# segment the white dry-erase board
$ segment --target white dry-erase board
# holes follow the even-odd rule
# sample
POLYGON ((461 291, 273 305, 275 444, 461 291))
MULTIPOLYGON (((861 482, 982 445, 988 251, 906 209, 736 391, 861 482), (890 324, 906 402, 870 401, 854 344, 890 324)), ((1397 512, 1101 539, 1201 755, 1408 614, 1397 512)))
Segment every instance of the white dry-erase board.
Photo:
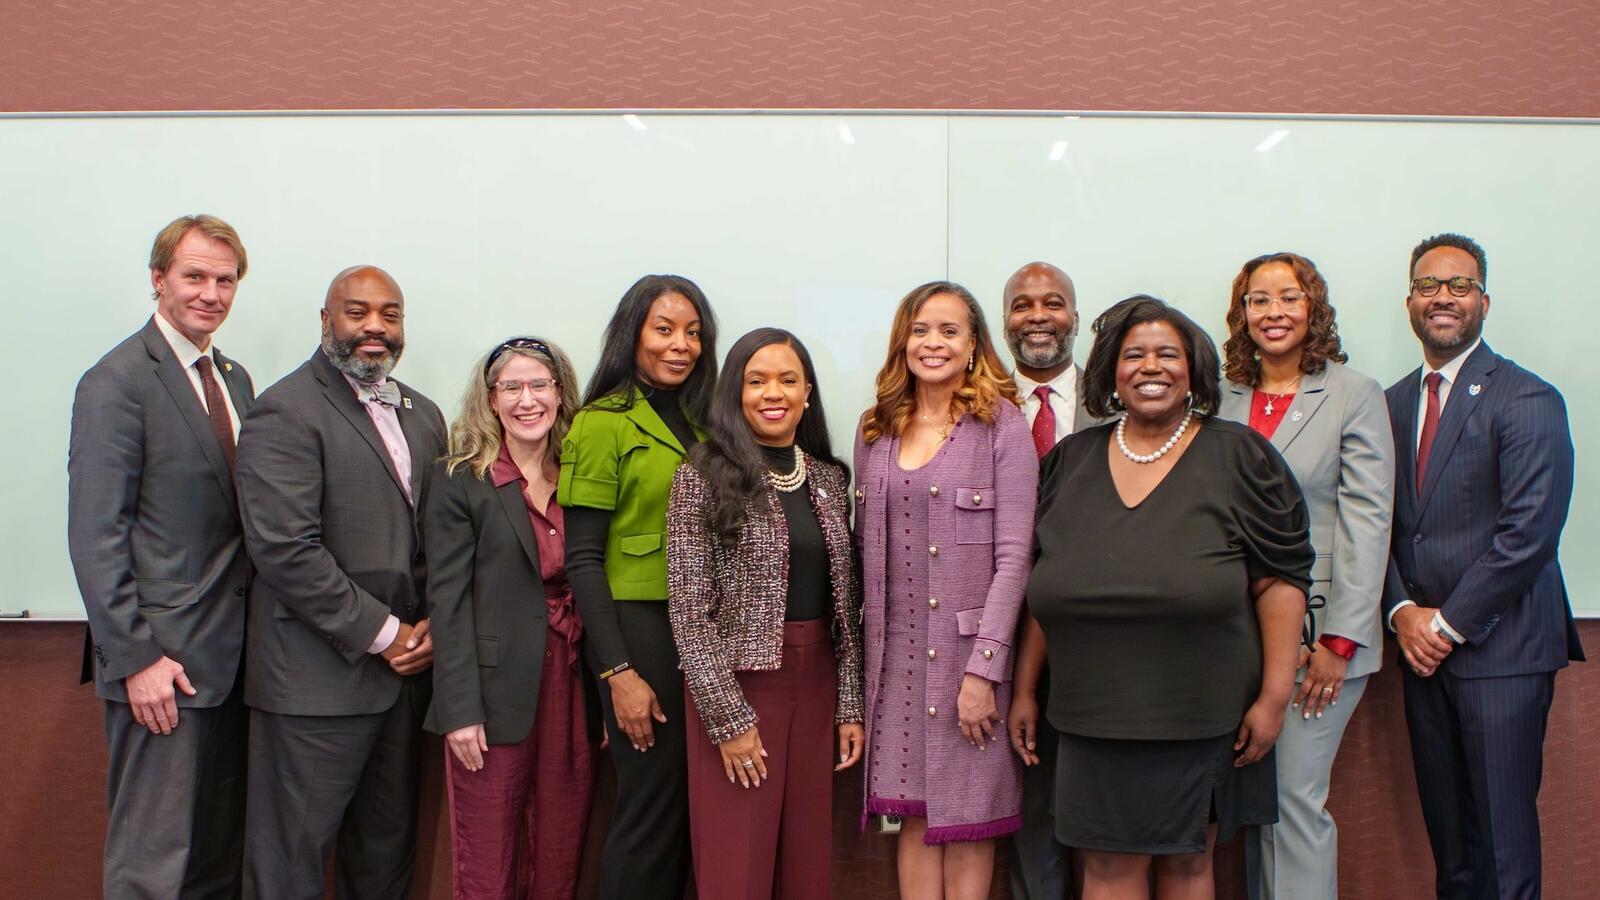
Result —
POLYGON ((395 374, 454 413, 475 359, 505 335, 535 333, 560 343, 586 378, 612 305, 640 273, 677 272, 695 279, 709 294, 722 326, 722 350, 748 328, 774 324, 795 330, 813 351, 837 449, 848 456, 853 423, 870 398, 894 303, 915 284, 946 277, 967 284, 984 303, 998 334, 1002 282, 1029 259, 1053 261, 1074 276, 1085 324, 1112 302, 1139 291, 1170 299, 1220 335, 1231 277, 1248 257, 1285 248, 1313 257, 1327 277, 1352 365, 1388 385, 1420 361, 1402 306, 1410 247, 1444 229, 1475 235, 1488 250, 1491 305, 1485 339, 1564 391, 1581 460, 1562 561, 1577 612, 1600 617, 1600 559, 1600 471, 1582 462, 1600 418, 1592 377, 1594 249, 1600 245, 1600 124, 1583 122, 1500 122, 1238 117, 894 114, 433 114, 0 116, 0 246, 9 280, 0 381, 9 438, 0 449, 0 611, 73 618, 83 615, 65 548, 66 448, 72 391, 81 372, 153 313, 145 264, 155 231, 178 214, 207 211, 231 221, 247 245, 251 267, 216 345, 248 366, 260 391, 305 359, 318 344, 317 312, 330 276, 352 263, 377 263, 394 274, 407 294, 407 351, 395 374))

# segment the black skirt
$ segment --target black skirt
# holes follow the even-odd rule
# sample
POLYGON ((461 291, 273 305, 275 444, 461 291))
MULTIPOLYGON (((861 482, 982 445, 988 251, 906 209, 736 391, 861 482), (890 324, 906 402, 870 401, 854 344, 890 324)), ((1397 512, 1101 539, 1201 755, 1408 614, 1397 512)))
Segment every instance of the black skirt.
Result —
POLYGON ((1055 805, 1057 838, 1063 845, 1097 851, 1163 855, 1199 853, 1205 849, 1207 824, 1218 825, 1218 844, 1231 839, 1241 827, 1276 823, 1278 816, 1274 754, 1244 768, 1233 768, 1235 733, 1195 740, 1119 740, 1060 734, 1055 805))

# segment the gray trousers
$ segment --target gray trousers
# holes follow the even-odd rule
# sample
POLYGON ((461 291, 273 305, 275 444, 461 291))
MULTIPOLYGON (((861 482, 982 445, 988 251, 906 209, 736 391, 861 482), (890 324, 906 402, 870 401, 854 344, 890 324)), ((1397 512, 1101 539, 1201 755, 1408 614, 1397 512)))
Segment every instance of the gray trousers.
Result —
POLYGON ((1364 692, 1370 675, 1345 680, 1338 705, 1329 707, 1320 718, 1304 719, 1302 710, 1289 708, 1276 748, 1279 815, 1278 824, 1257 829, 1258 836, 1244 838, 1248 893, 1252 900, 1330 900, 1337 897, 1337 828, 1331 815, 1325 810, 1334 759, 1346 728, 1364 692))
POLYGON ((418 683, 430 675, 406 677, 394 706, 387 713, 347 716, 294 716, 251 710, 250 771, 245 836, 244 897, 262 900, 320 900, 324 895, 325 866, 330 851, 335 855, 337 896, 343 900, 390 900, 407 896, 414 869, 420 774, 421 727, 430 692, 418 683))
POLYGON ((105 846, 103 892, 108 900, 142 900, 146 898, 233 898, 239 895, 246 777, 247 712, 237 690, 220 706, 212 708, 178 708, 179 725, 168 735, 154 734, 134 720, 128 703, 105 702, 104 719, 108 749, 108 828, 105 846))
POLYGON ((1024 767, 1022 785, 1022 828, 1010 838, 1008 856, 1012 897, 1016 900, 1065 900, 1073 895, 1069 850, 1057 841, 1055 831, 1055 793, 1059 736, 1044 716, 1049 697, 1049 672, 1046 668, 1041 674, 1036 693, 1040 712, 1035 737, 1038 765, 1024 767))

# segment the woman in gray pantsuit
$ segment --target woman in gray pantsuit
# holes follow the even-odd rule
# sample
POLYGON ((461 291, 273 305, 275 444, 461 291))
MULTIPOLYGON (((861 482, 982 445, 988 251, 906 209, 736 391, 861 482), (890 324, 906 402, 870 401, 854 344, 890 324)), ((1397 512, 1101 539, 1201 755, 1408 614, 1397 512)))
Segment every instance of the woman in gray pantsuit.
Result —
POLYGON ((1271 441, 1288 463, 1305 494, 1316 558, 1312 572, 1310 642, 1302 648, 1295 691, 1278 746, 1279 823, 1261 827, 1257 840, 1246 840, 1251 897, 1337 897, 1337 829, 1325 807, 1332 765, 1341 737, 1372 673, 1381 668, 1382 634, 1379 610, 1389 542, 1394 480, 1394 446, 1381 388, 1374 380, 1346 367, 1325 281, 1312 262, 1291 252, 1260 256, 1246 263, 1233 282, 1227 319, 1231 334, 1224 346, 1226 380, 1219 416, 1246 423, 1271 441))

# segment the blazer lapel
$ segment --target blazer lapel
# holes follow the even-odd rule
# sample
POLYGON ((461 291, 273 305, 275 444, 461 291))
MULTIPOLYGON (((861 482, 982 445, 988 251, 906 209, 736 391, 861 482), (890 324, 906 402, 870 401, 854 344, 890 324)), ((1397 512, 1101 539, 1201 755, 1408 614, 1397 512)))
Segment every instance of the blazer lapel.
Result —
POLYGON ((626 415, 635 425, 658 441, 674 449, 681 455, 686 454, 686 450, 671 430, 643 397, 637 397, 626 415))
POLYGON ((533 533, 528 510, 522 492, 523 481, 518 480, 509 482, 494 489, 516 535, 537 577, 541 571, 536 539, 533 533))
POLYGON ((413 504, 420 502, 421 483, 425 473, 432 465, 435 460, 422 458, 422 448, 426 442, 421 430, 423 424, 417 411, 406 406, 410 398, 410 392, 407 386, 397 381, 396 385, 400 388, 402 399, 401 406, 395 410, 407 443, 407 447, 411 460, 410 495, 413 499, 413 504))
POLYGON ((235 372, 237 364, 232 360, 217 353, 217 358, 220 363, 220 374, 228 391, 235 410, 242 420, 253 403, 253 397, 242 372, 235 372))
POLYGON ((1272 442, 1280 453, 1284 452, 1312 419, 1326 398, 1326 385, 1328 377, 1328 370, 1325 364, 1321 371, 1302 376, 1301 383, 1297 394, 1273 435, 1272 442))
POLYGON ((313 362, 314 368, 324 385, 325 397, 346 419, 371 448, 390 475, 397 489, 403 490, 401 479, 381 435, 345 377, 327 358, 320 348, 314 353, 313 362))
POLYGON ((155 371, 195 438, 219 482, 230 505, 238 507, 233 479, 209 418, 187 374, 179 365, 164 336, 152 319, 142 331, 147 350, 155 361, 155 371))
POLYGON ((1253 391, 1250 387, 1231 381, 1224 381, 1220 408, 1218 414, 1220 418, 1247 424, 1250 416, 1250 403, 1253 391))
POLYGON ((1459 371, 1457 379, 1451 386, 1429 455, 1429 461, 1419 497, 1418 514, 1425 509, 1433 491, 1449 461, 1450 455, 1467 420, 1483 401, 1482 394, 1491 387, 1492 372, 1497 358, 1485 343, 1481 345, 1465 362, 1459 371))

